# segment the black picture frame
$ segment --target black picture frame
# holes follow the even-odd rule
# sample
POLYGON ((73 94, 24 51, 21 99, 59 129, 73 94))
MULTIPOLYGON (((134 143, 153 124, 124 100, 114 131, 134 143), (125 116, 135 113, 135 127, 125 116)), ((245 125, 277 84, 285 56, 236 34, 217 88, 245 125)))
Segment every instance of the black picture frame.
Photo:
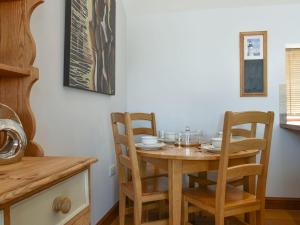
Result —
POLYGON ((65 35, 64 58, 64 86, 94 92, 110 95, 115 95, 115 69, 116 25, 116 0, 104 1, 106 0, 66 0, 65 9, 65 35))

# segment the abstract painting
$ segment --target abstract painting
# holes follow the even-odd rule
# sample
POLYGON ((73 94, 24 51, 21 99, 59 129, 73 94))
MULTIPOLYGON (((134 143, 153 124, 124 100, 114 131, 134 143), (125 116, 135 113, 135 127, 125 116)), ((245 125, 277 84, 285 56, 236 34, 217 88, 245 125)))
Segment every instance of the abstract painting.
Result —
POLYGON ((66 13, 65 36, 65 54, 64 77, 64 85, 70 87, 106 94, 111 95, 115 95, 115 36, 116 0, 66 0, 66 13))

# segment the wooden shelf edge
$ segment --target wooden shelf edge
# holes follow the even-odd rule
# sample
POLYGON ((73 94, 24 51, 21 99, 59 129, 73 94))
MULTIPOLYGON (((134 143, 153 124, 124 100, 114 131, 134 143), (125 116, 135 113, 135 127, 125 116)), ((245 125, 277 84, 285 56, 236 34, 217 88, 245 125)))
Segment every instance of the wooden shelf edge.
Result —
POLYGON ((20 1, 24 1, 22 0, 0 0, 0 4, 2 2, 7 2, 20 1))
POLYGON ((38 70, 37 69, 33 67, 23 68, 18 67, 14 66, 7 65, 5 64, 1 64, 0 62, 0 78, 10 78, 23 77, 30 76, 34 70, 38 70))
POLYGON ((280 127, 286 129, 296 131, 300 131, 300 125, 290 124, 280 124, 280 127))

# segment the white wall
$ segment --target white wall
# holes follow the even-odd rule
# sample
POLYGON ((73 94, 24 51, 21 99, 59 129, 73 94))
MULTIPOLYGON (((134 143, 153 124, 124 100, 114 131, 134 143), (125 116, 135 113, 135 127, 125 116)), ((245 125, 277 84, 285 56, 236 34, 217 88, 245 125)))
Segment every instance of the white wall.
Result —
POLYGON ((286 4, 290 4, 299 3, 299 0, 253 0, 249 1, 241 0, 184 0, 162 0, 164 1, 158 0, 124 0, 124 4, 126 11, 129 16, 134 15, 141 15, 155 13, 175 12, 178 11, 200 9, 207 9, 226 8, 230 8, 258 6, 264 6, 286 4))
POLYGON ((31 100, 33 110, 36 116, 37 124, 37 134, 35 140, 43 146, 46 155, 66 155, 93 156, 99 159, 98 163, 92 166, 92 210, 93 224, 101 218, 112 206, 116 202, 118 197, 116 187, 117 189, 116 177, 108 177, 109 165, 114 161, 114 151, 110 121, 110 113, 113 111, 126 111, 126 18, 124 9, 121 1, 117 0, 117 12, 116 75, 116 96, 109 96, 63 87, 64 23, 64 8, 65 0, 48 0, 36 10, 32 18, 32 32, 35 38, 37 46, 37 57, 35 65, 40 68, 40 79, 33 89, 31 100))
POLYGON ((284 50, 286 43, 300 43, 299 17, 300 5, 294 5, 228 9, 203 10, 182 12, 147 14, 143 16, 128 16, 128 30, 127 35, 128 48, 127 57, 128 111, 154 111, 157 115, 158 129, 182 131, 187 124, 194 129, 201 129, 211 135, 221 129, 224 111, 229 110, 235 111, 248 110, 274 110, 276 114, 267 193, 268 196, 289 197, 300 197, 300 177, 297 173, 300 168, 299 164, 300 154, 300 135, 282 129, 278 127, 279 95, 279 84, 284 82, 284 50), (269 34, 269 93, 267 98, 239 98, 239 31, 267 30, 269 34))

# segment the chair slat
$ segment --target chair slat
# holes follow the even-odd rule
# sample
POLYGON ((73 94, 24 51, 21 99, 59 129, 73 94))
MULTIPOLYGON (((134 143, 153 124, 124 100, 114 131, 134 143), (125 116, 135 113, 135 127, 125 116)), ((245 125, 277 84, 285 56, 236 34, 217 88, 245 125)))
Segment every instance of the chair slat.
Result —
POLYGON ((118 144, 122 144, 126 146, 128 146, 128 140, 126 136, 124 135, 119 134, 119 135, 116 136, 116 138, 115 142, 118 144))
POLYGON ((270 115, 269 113, 261 112, 241 112, 239 113, 233 113, 234 116, 232 118, 232 126, 234 126, 244 124, 252 123, 269 124, 270 122, 270 115))
POLYGON ((234 153, 247 150, 251 150, 255 149, 264 150, 266 147, 266 140, 264 139, 250 138, 239 141, 231 142, 229 146, 229 151, 231 154, 234 153))
POLYGON ((251 176, 256 175, 261 175, 262 171, 262 165, 258 164, 242 164, 244 165, 240 165, 228 168, 227 171, 227 178, 229 179, 239 177, 251 176))
POLYGON ((127 168, 130 169, 132 169, 131 162, 129 157, 124 155, 121 155, 119 158, 121 164, 127 168))
POLYGON ((131 120, 145 120, 152 121, 152 114, 140 113, 132 113, 130 114, 131 120))
POLYGON ((247 138, 250 138, 251 136, 251 131, 249 130, 238 128, 234 128, 231 130, 232 136, 239 136, 247 138))
POLYGON ((153 135, 153 131, 152 128, 140 127, 138 128, 133 128, 133 135, 143 135, 141 134, 146 135, 153 135))
POLYGON ((112 122, 115 123, 120 123, 125 124, 124 114, 122 113, 113 113, 111 114, 112 122))

